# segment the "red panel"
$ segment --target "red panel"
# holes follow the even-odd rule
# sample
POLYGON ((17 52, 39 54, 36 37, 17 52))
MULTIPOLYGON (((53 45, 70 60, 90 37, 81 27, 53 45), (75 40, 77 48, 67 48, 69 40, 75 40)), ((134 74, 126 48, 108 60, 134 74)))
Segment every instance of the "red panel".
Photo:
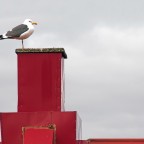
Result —
POLYGON ((2 125, 2 140, 3 144, 22 144, 22 127, 31 126, 44 126, 50 124, 48 123, 52 123, 56 124, 56 144, 76 144, 76 121, 77 113, 75 112, 27 112, 21 112, 17 113, 3 113, 1 114, 2 118, 1 127, 2 125))
POLYGON ((24 144, 53 144, 54 135, 54 131, 53 130, 45 129, 44 129, 29 128, 25 130, 24 133, 24 139, 23 137, 24 144))
POLYGON ((61 111, 61 64, 62 54, 60 53, 18 53, 18 111, 21 112, 25 112, 44 111, 61 111))

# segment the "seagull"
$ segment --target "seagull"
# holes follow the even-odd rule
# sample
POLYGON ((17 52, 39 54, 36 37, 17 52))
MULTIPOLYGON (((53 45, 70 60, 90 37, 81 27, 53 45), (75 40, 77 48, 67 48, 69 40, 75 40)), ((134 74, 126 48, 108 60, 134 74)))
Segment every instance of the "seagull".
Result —
POLYGON ((32 25, 37 25, 37 23, 32 21, 31 19, 26 19, 23 23, 15 27, 11 30, 10 30, 5 33, 1 35, 0 36, 0 40, 7 39, 13 39, 22 40, 22 49, 24 49, 24 47, 23 40, 29 38, 27 37, 31 36, 34 31, 34 26, 32 25))

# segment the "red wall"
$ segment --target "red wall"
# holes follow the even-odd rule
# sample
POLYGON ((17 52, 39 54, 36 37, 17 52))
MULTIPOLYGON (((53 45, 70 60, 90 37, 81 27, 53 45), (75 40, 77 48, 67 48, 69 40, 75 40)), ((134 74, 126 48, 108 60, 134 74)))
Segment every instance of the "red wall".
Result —
POLYGON ((1 118, 2 136, 2 140, 3 144, 22 144, 23 140, 22 133, 22 127, 34 126, 45 126, 51 123, 54 123, 56 126, 56 144, 76 144, 76 138, 78 134, 76 134, 80 132, 81 131, 77 131, 77 113, 75 112, 20 112, 16 113, 1 113, 1 118))
POLYGON ((60 72, 63 72, 63 66, 62 62, 63 56, 62 58, 62 53, 17 53, 18 57, 18 112, 24 112, 45 111, 61 111, 61 108, 62 110, 64 104, 61 102, 64 102, 63 98, 64 98, 61 91, 62 89, 61 76, 64 75, 60 72))

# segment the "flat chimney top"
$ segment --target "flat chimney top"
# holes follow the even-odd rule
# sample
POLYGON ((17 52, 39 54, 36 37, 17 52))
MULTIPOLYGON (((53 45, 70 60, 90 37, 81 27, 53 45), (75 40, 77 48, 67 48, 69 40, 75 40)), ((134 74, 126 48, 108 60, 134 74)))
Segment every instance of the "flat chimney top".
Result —
POLYGON ((25 48, 23 49, 16 49, 15 52, 18 53, 62 53, 62 55, 66 60, 67 56, 67 55, 64 49, 65 48, 25 48))

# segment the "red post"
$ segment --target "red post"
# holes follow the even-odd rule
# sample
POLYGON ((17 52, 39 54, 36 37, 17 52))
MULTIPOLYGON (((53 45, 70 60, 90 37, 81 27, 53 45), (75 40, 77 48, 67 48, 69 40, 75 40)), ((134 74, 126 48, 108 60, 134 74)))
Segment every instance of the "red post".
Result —
POLYGON ((46 111, 59 111, 64 110, 64 98, 63 93, 64 95, 63 89, 64 85, 63 78, 64 58, 68 58, 63 48, 55 48, 47 49, 49 48, 45 49, 17 49, 16 51, 18 59, 18 112, 25 112, 46 111))

